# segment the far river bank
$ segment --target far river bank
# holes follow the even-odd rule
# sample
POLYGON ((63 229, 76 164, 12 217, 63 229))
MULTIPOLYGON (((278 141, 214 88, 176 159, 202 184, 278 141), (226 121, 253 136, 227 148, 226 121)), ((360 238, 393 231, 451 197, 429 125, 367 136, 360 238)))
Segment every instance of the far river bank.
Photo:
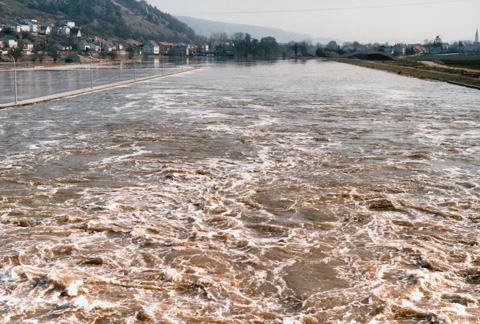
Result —
MULTIPOLYGON (((420 79, 425 79, 439 81, 477 89, 480 89, 480 70, 466 67, 455 67, 444 64, 440 61, 423 60, 406 60, 378 61, 353 58, 329 58, 329 60, 380 70, 420 79)), ((17 62, 17 68, 25 69, 34 68, 41 68, 67 66, 89 65, 93 62, 80 62, 70 63, 54 62, 53 60, 40 62, 24 61, 17 62)), ((133 59, 123 58, 114 60, 110 59, 95 58, 93 63, 98 64, 108 64, 133 62, 133 59)), ((0 61, 0 70, 8 70, 13 68, 12 62, 4 61, 0 61)))
POLYGON ((443 64, 441 62, 404 60, 400 61, 375 61, 346 58, 335 58, 334 61, 380 70, 386 71, 406 76, 413 77, 420 79, 425 79, 439 81, 477 89, 480 89, 480 70, 465 68, 453 67, 443 64))

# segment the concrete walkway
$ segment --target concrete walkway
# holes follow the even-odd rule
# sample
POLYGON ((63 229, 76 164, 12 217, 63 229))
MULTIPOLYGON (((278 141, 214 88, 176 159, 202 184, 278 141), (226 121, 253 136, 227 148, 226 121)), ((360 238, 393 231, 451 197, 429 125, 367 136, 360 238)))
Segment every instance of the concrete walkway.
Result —
POLYGON ((198 69, 196 68, 189 68, 184 70, 163 74, 150 76, 129 80, 112 83, 96 86, 92 88, 87 88, 58 93, 46 96, 28 99, 19 101, 16 103, 12 102, 10 103, 0 104, 0 109, 13 108, 41 103, 60 99, 74 96, 81 95, 113 88, 130 84, 154 79, 173 75, 191 71, 198 69))

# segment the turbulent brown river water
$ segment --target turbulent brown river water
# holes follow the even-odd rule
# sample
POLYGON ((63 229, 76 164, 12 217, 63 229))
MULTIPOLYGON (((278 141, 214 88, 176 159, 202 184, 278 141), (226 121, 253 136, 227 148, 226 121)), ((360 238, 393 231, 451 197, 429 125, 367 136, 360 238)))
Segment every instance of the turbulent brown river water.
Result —
POLYGON ((480 323, 480 92, 442 83, 424 81, 337 63, 283 61, 274 63, 205 63, 198 71, 43 104, 0 111, 0 323, 341 323, 480 323))

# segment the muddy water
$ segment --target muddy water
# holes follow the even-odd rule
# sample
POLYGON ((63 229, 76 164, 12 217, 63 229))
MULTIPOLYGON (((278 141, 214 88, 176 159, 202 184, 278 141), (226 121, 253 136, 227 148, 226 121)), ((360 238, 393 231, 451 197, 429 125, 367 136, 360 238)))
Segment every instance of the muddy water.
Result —
POLYGON ((480 92, 435 82, 428 82, 336 63, 310 61, 305 63, 292 62, 207 64, 197 71, 97 93, 18 109, 0 111, 0 319, 2 323, 474 323, 480 322, 480 145, 480 92))

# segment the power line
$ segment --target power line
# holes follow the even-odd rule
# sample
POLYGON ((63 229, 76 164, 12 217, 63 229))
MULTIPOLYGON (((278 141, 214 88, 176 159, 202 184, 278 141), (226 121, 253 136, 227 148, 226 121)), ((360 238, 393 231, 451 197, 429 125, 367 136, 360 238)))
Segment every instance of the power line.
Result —
POLYGON ((249 11, 209 12, 185 13, 176 15, 214 15, 237 14, 257 14, 280 13, 290 13, 311 12, 334 11, 354 10, 361 9, 373 9, 388 8, 405 7, 420 6, 440 4, 451 3, 456 3, 470 0, 445 0, 443 1, 436 1, 430 2, 416 3, 385 5, 366 6, 346 7, 319 8, 315 9, 301 9, 279 10, 271 10, 249 11))

